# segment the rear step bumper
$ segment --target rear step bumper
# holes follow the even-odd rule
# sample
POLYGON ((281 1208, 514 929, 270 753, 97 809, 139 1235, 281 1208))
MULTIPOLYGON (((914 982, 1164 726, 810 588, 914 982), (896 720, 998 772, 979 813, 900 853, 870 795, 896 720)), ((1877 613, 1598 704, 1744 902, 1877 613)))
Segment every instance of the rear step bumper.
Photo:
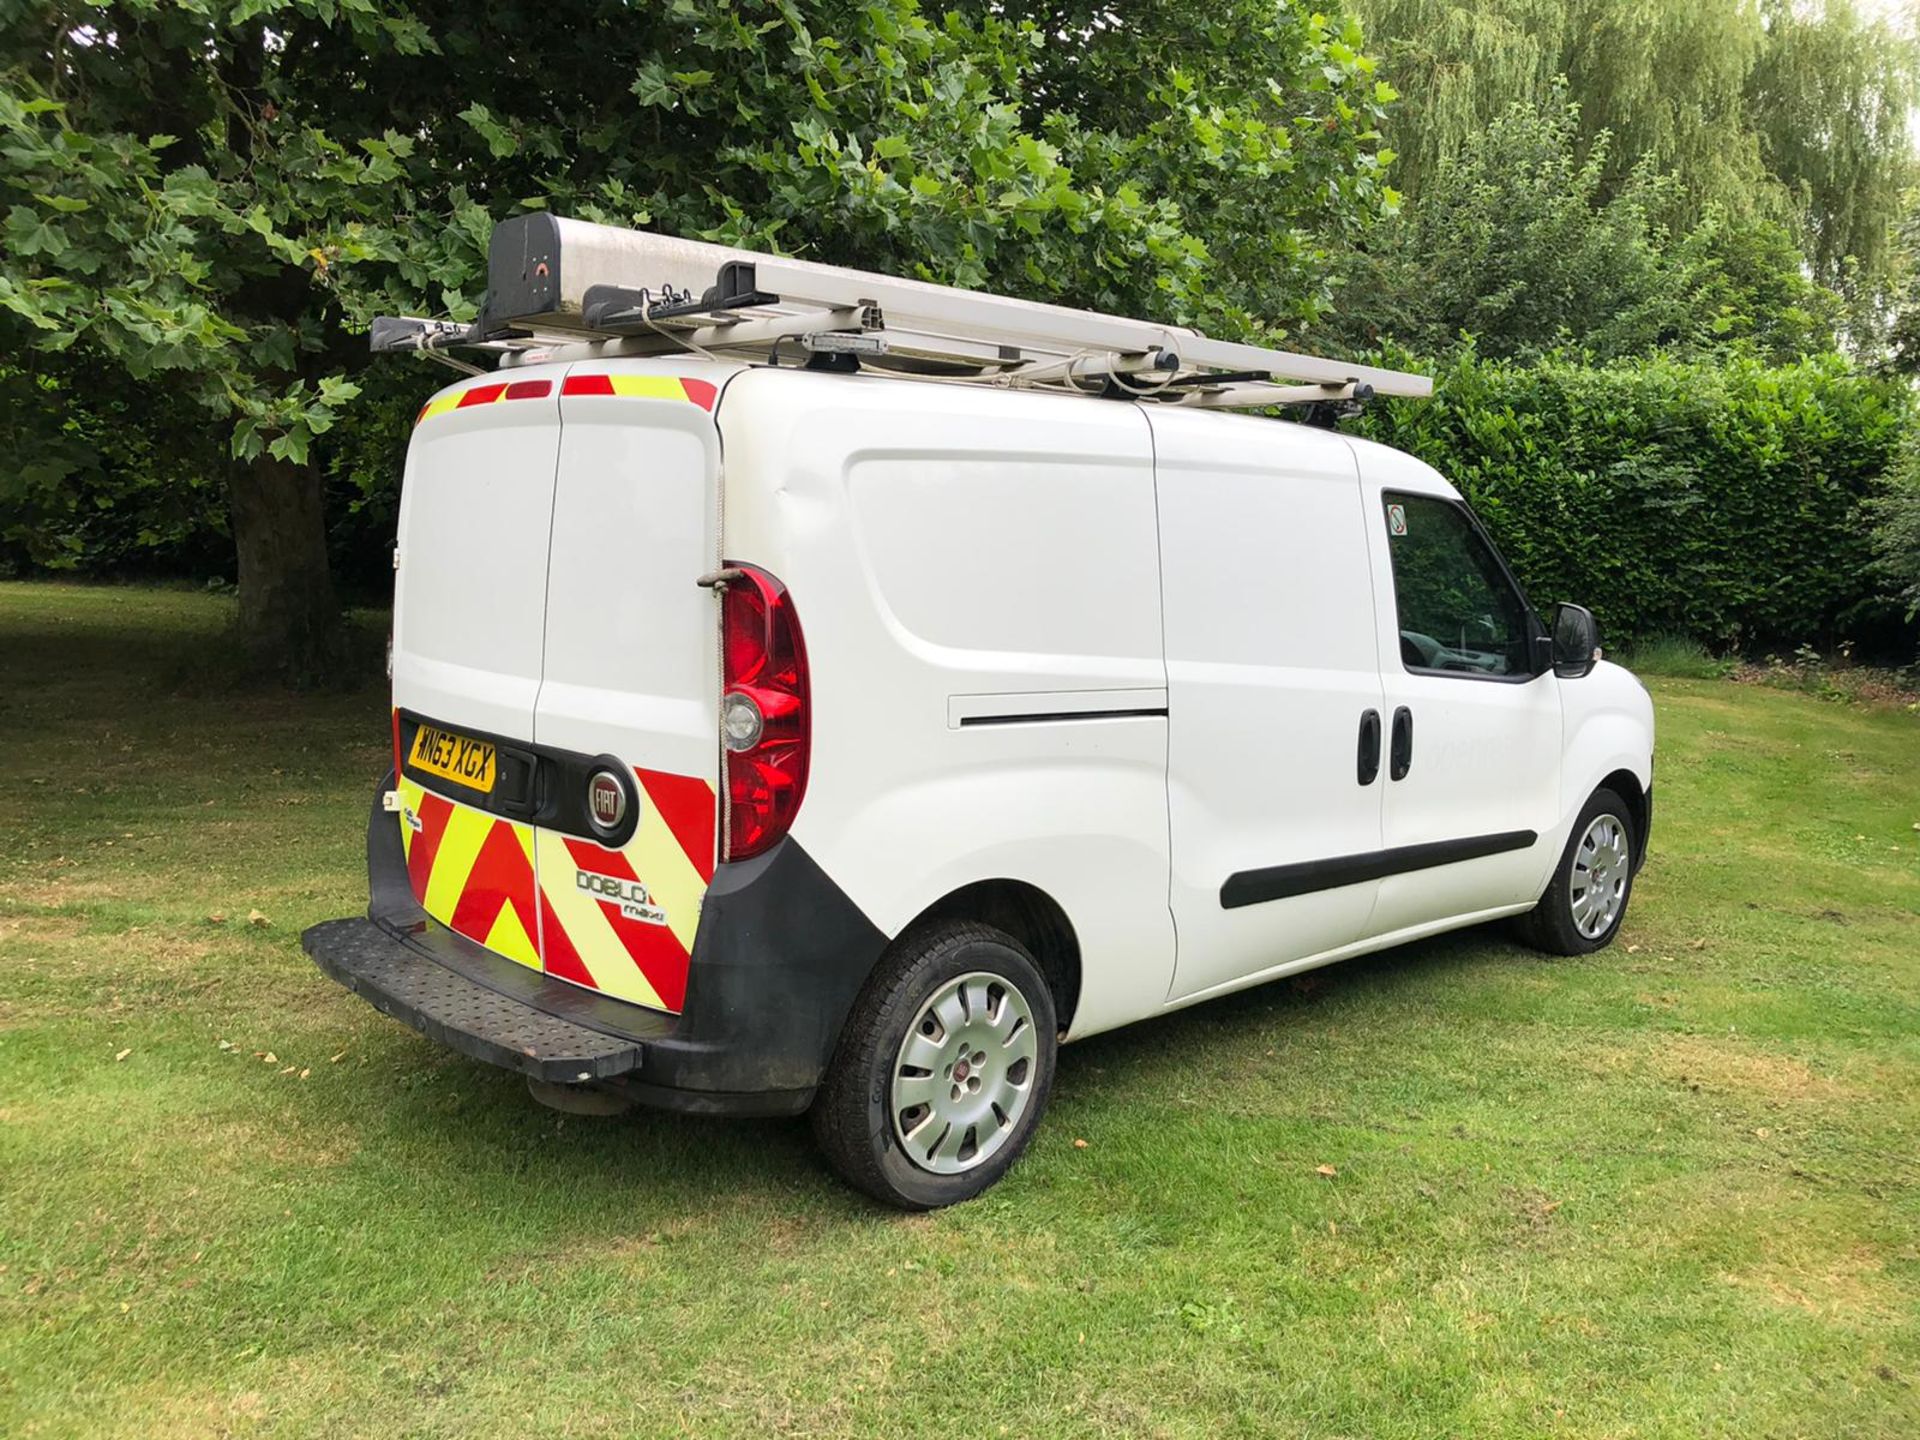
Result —
POLYGON ((323 972, 382 1012, 461 1054, 550 1083, 613 1085, 639 1102, 681 1111, 741 1115, 796 1114, 809 1106, 855 997, 888 941, 790 838, 754 861, 719 866, 703 902, 683 1013, 678 1017, 606 997, 520 965, 429 919, 411 894, 396 817, 383 811, 377 793, 368 827, 369 909, 367 918, 328 921, 306 930, 301 942, 323 972))
MULTIPOLYGON (((588 1028, 540 1006, 538 997, 519 998, 407 947, 405 940, 369 919, 341 919, 316 925, 303 934, 303 944, 324 973, 380 1010, 443 1045, 472 1057, 549 1083, 564 1084, 613 1079, 640 1067, 645 1040, 588 1028)), ((565 982, 544 979, 500 956, 499 966, 518 970, 556 990, 565 982)), ((500 973, 490 978, 502 982, 513 977, 500 973)))

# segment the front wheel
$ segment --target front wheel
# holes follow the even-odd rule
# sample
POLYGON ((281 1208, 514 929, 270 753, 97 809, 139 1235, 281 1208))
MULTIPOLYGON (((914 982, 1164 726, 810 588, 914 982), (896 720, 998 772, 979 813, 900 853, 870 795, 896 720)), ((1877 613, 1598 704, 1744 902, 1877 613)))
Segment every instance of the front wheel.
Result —
POLYGON ((1630 809, 1617 793, 1603 788, 1595 792, 1576 820, 1553 879, 1535 909, 1518 919, 1518 932, 1526 942, 1548 953, 1571 956, 1591 953, 1609 945, 1625 917, 1634 878, 1636 837, 1630 809))
POLYGON ((888 953, 856 1003, 812 1111, 815 1134, 829 1161, 848 1182, 876 1199, 907 1210, 933 1209, 970 1199, 996 1182, 1023 1153, 1049 1097, 1056 1052, 1055 1013, 1050 989, 1031 958, 1011 936, 983 924, 947 921, 904 936, 888 953))

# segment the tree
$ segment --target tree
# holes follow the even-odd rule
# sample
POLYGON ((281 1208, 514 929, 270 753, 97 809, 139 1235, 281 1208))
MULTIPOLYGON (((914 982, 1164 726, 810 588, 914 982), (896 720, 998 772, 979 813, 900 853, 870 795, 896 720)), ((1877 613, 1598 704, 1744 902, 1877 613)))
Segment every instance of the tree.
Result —
POLYGON ((1834 350, 1846 308, 1841 296, 1808 277, 1804 259, 1790 231, 1780 222, 1754 217, 1739 217, 1714 209, 1673 251, 1671 260, 1678 282, 1686 292, 1689 332, 1677 349, 1698 352, 1729 347, 1743 347, 1774 363, 1788 363, 1834 350))
POLYGON ((1443 169, 1513 105, 1552 109, 1557 86, 1579 107, 1576 155, 1582 162, 1607 136, 1598 192, 1603 199, 1631 188, 1641 168, 1675 177, 1654 218, 1675 235, 1687 234, 1713 213, 1733 222, 1784 221, 1813 265, 1813 278, 1829 288, 1876 298, 1887 283, 1887 227, 1900 193, 1916 176, 1907 116, 1920 98, 1920 64, 1911 20, 1901 21, 1897 6, 1871 17, 1849 0, 1482 0, 1355 0, 1385 75, 1404 96, 1389 133, 1402 157, 1394 181, 1417 206, 1443 169))
POLYGON ((1214 326, 1277 341, 1289 326, 1315 320, 1332 301, 1332 258, 1366 233, 1375 217, 1397 211, 1399 194, 1386 183, 1397 160, 1374 133, 1399 97, 1379 75, 1357 20, 1271 0, 1214 0, 1204 5, 1158 4, 1119 8, 1104 0, 962 0, 963 14, 1000 15, 1029 26, 1040 39, 1023 86, 1022 120, 1041 131, 1055 114, 1071 115, 1088 131, 1124 140, 1080 152, 1076 173, 1108 188, 1130 183, 1173 201, 1209 249, 1211 288, 1235 298, 1235 322, 1215 317, 1214 326))
POLYGON ((1903 192, 1920 179, 1909 126, 1920 97, 1920 51, 1911 28, 1901 32, 1886 18, 1869 18, 1850 0, 1823 0, 1815 5, 1765 0, 1767 43, 1748 86, 1767 169, 1785 189, 1814 276, 1838 288, 1877 291, 1887 277, 1903 192))
POLYGON ((1321 307, 1325 272, 1314 235, 1339 235, 1390 207, 1375 130, 1384 100, 1345 24, 1288 13, 1259 34, 1260 82, 1228 84, 1167 65, 1129 111, 1030 104, 1052 37, 988 9, 931 22, 912 0, 745 0, 728 8, 602 0, 572 6, 563 25, 542 6, 377 5, 371 0, 128 0, 100 3, 34 6, 6 23, 0 54, 0 204, 6 209, 0 328, 8 353, 79 354, 195 415, 232 455, 225 477, 246 639, 297 674, 324 667, 337 635, 322 519, 320 445, 370 381, 354 332, 379 310, 473 314, 481 295, 485 242, 495 219, 536 207, 1139 313, 1246 334, 1271 333, 1321 307))
POLYGON ((1667 185, 1644 168, 1610 200, 1601 194, 1611 149, 1604 134, 1578 158, 1578 106, 1566 104, 1545 112, 1515 105, 1435 176, 1423 203, 1386 251, 1399 265, 1399 308, 1411 321, 1403 340, 1439 350, 1460 334, 1472 334, 1491 355, 1526 354, 1571 341, 1604 356, 1644 351, 1679 332, 1682 310, 1664 271, 1653 215, 1667 185))
POLYGON ((105 374, 107 385, 145 387, 154 406, 201 418, 200 434, 223 442, 226 507, 239 562, 242 637, 256 654, 302 676, 325 670, 338 655, 338 616, 326 563, 321 478, 310 448, 356 393, 340 301, 317 230, 351 226, 384 208, 374 165, 349 156, 316 128, 281 121, 287 101, 279 81, 291 30, 330 12, 333 44, 421 51, 427 38, 407 15, 316 2, 303 5, 228 4, 203 8, 150 4, 29 10, 8 24, 0 95, 6 249, 0 280, 9 354, 27 349, 105 374))
POLYGON ((1920 376, 1920 188, 1908 194, 1905 214, 1897 228, 1895 278, 1889 309, 1889 359, 1893 369, 1911 376, 1920 376))
POLYGON ((1515 105, 1551 109, 1561 88, 1579 108, 1577 153, 1582 160, 1601 134, 1610 136, 1599 180, 1605 193, 1628 184, 1643 160, 1658 172, 1676 172, 1679 182, 1665 199, 1673 211, 1659 218, 1687 229, 1714 203, 1747 205, 1766 180, 1757 145, 1742 109, 1746 81, 1765 41, 1754 0, 1693 0, 1649 4, 1642 0, 1487 0, 1466 6, 1457 0, 1357 0, 1383 70, 1405 97, 1391 130, 1403 158, 1396 180, 1411 198, 1420 195, 1442 166, 1515 105))
POLYGON ((1780 361, 1831 349, 1841 301, 1804 275, 1802 258, 1782 224, 1711 211, 1691 233, 1676 241, 1659 220, 1678 181, 1643 164, 1621 185, 1608 189, 1612 139, 1604 131, 1582 149, 1580 112, 1561 92, 1548 110, 1517 103, 1439 165, 1419 202, 1350 253, 1343 266, 1346 307, 1322 333, 1336 346, 1364 350, 1386 338, 1426 355, 1447 353, 1469 335, 1483 356, 1525 358, 1570 345, 1601 361, 1663 349, 1691 353, 1740 346, 1780 361))

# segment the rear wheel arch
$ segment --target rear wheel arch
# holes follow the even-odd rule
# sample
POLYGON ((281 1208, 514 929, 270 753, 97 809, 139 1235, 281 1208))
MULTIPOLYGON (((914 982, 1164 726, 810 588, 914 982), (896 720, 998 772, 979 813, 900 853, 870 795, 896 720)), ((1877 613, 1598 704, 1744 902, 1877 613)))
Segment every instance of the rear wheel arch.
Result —
POLYGON ((973 882, 950 893, 923 910, 902 932, 903 936, 925 925, 947 921, 975 921, 1006 933, 1025 949, 1048 982, 1060 1032, 1070 1031, 1081 989, 1082 969, 1078 938, 1063 908, 1051 896, 1028 882, 999 878, 973 882))

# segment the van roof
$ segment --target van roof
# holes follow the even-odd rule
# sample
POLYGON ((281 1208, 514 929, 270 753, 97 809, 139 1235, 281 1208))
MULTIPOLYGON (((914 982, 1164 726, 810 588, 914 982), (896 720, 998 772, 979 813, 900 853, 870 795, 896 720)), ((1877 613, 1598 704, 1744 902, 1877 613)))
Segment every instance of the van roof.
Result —
MULTIPOLYGON (((879 405, 911 402, 912 389, 897 382, 906 377, 860 372, 833 375, 794 366, 755 365, 739 359, 721 359, 669 354, 633 358, 606 344, 584 343, 557 348, 518 350, 502 358, 502 377, 512 381, 583 379, 599 373, 595 360, 628 362, 613 368, 631 373, 634 358, 644 358, 646 374, 707 383, 704 391, 690 391, 688 398, 710 409, 730 378, 748 372, 764 375, 782 371, 813 384, 847 385, 879 405)), ((1308 446, 1347 446, 1362 467, 1373 473, 1402 475, 1457 495, 1458 491, 1427 463, 1394 447, 1362 437, 1296 421, 1274 426, 1271 421, 1251 415, 1178 406, 1153 405, 1145 408, 1156 423, 1255 428, 1277 444, 1308 446)), ((504 399, 515 387, 489 373, 463 378, 437 392, 421 410, 416 424, 459 406, 465 396, 479 392, 504 399)), ((1063 392, 995 387, 999 393, 1065 404, 1073 397, 1063 392)))

